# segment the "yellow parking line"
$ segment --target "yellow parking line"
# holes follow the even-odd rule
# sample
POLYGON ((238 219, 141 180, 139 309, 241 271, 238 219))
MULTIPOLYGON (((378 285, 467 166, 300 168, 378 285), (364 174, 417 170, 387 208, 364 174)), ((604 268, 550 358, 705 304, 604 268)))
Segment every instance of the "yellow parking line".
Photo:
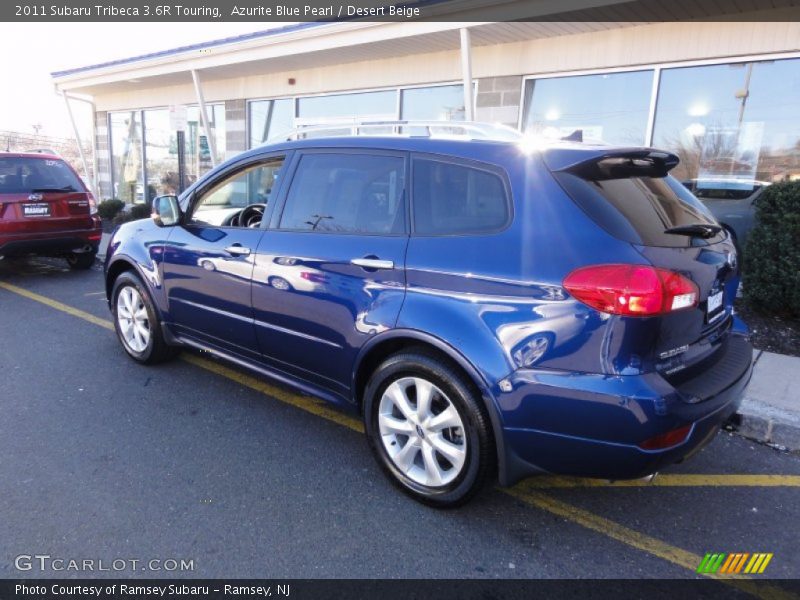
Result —
POLYGON ((611 481, 599 479, 566 477, 558 476, 544 476, 536 477, 526 481, 525 485, 527 489, 588 488, 647 487, 800 487, 800 475, 742 474, 664 474, 656 476, 653 480, 649 481, 643 479, 635 480, 611 481))
MULTIPOLYGON (((363 426, 360 420, 340 412, 332 408, 324 401, 288 392, 275 386, 270 385, 257 378, 243 374, 235 370, 199 356, 184 353, 180 358, 186 362, 232 380, 240 384, 275 398, 281 401, 359 432, 363 432, 363 426)), ((20 287, 4 282, 0 282, 0 287, 9 291, 110 330, 114 330, 113 323, 109 320, 97 317, 89 313, 20 287)))
POLYGON ((524 485, 518 485, 506 490, 510 495, 526 503, 581 525, 587 528, 639 549, 673 563, 694 571, 700 563, 703 557, 670 545, 662 541, 626 527, 615 522, 564 502, 537 491, 527 491, 524 485))
POLYGON ((20 287, 4 282, 0 282, 0 287, 9 291, 53 308, 110 330, 114 329, 113 324, 108 320, 97 317, 89 313, 20 287))
MULTIPOLYGON (((578 524, 586 528, 674 564, 695 572, 702 559, 702 557, 620 524, 537 491, 525 491, 523 484, 502 491, 530 505, 578 524)), ((717 579, 742 591, 765 600, 786 600, 796 598, 793 594, 778 587, 747 579, 743 576, 704 574, 710 578, 717 579)))
POLYGON ((364 429, 361 420, 334 409, 325 401, 307 396, 298 395, 269 384, 257 378, 242 373, 213 361, 195 355, 183 353, 180 358, 184 361, 267 395, 280 401, 358 432, 363 433, 364 429))
MULTIPOLYGON (((629 546, 687 569, 694 574, 702 557, 580 508, 576 507, 536 490, 535 478, 501 491, 529 505, 563 518, 629 546)), ((289 392, 210 360, 191 354, 182 354, 181 359, 188 363, 231 380, 281 401, 359 432, 363 432, 363 426, 360 420, 328 407, 323 401, 289 392)), ((110 330, 114 329, 112 322, 52 299, 8 283, 0 282, 0 287, 9 291, 110 330)), ((744 579, 745 576, 723 576, 715 574, 707 574, 711 578, 719 579, 747 593, 765 600, 788 600, 796 597, 781 588, 744 579)), ((548 478, 552 480, 570 481, 570 478, 548 478)), ((562 485, 554 487, 580 487, 575 485, 562 485)), ((701 476, 696 477, 734 477, 738 476, 701 476)), ((766 478, 791 476, 765 476, 766 478)))

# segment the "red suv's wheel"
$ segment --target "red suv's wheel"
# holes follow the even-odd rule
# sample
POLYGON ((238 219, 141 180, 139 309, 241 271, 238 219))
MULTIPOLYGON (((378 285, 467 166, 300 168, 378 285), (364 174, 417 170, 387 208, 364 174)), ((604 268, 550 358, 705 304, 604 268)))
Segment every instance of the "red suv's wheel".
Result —
POLYGON ((69 253, 66 258, 68 264, 71 269, 80 270, 86 270, 91 268, 95 264, 96 252, 87 252, 83 253, 69 253))

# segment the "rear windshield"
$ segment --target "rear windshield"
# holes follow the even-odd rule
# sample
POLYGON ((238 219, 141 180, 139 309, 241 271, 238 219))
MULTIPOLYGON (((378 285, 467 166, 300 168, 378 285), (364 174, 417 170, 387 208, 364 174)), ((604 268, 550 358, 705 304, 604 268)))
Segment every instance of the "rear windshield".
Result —
POLYGON ((85 191, 85 188, 73 171, 61 160, 45 158, 25 157, 0 157, 0 193, 23 193, 56 191, 60 192, 85 191))
POLYGON ((592 219, 617 238, 628 242, 645 246, 674 247, 687 247, 712 243, 724 239, 724 233, 705 239, 684 235, 664 233, 668 228, 696 224, 718 224, 708 209, 677 180, 671 176, 661 177, 640 176, 605 179, 586 179, 568 172, 557 172, 555 176, 567 192, 592 219))

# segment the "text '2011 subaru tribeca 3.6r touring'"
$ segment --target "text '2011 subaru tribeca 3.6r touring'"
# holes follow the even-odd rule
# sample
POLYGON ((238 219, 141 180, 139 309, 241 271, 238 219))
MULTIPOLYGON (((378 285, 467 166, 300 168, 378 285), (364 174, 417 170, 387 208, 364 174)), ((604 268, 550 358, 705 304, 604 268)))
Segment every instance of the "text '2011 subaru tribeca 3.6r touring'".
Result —
POLYGON ((113 237, 106 259, 107 292, 118 335, 128 355, 145 364, 164 360, 177 345, 203 349, 363 414, 368 440, 384 472, 408 494, 431 505, 446 506, 464 502, 496 473, 503 485, 540 472, 618 479, 643 477, 704 447, 736 409, 751 372, 752 350, 745 327, 731 311, 738 279, 734 246, 705 208, 667 172, 679 162, 675 155, 657 150, 563 143, 535 149, 523 141, 481 139, 489 128, 465 123, 462 136, 408 135, 317 137, 275 143, 246 152, 213 170, 178 198, 166 196, 155 199, 152 219, 122 225, 113 237))

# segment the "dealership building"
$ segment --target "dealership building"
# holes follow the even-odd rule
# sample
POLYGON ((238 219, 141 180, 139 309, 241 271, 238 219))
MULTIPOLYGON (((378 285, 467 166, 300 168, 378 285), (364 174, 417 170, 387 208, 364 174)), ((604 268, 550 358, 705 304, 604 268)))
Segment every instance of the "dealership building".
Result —
POLYGON ((351 124, 359 120, 473 120, 502 123, 533 134, 559 137, 580 128, 586 136, 614 144, 655 146, 676 152, 682 161, 675 174, 685 180, 774 181, 800 178, 800 27, 792 0, 774 0, 766 10, 757 10, 758 0, 727 2, 704 0, 618 2, 595 0, 593 9, 556 13, 571 4, 531 0, 519 3, 541 20, 521 22, 478 22, 454 12, 447 21, 349 22, 303 23, 127 59, 53 73, 54 82, 72 103, 85 99, 94 103, 94 133, 94 184, 101 199, 115 197, 134 204, 158 194, 178 191, 218 162, 300 127, 318 124, 351 124))

